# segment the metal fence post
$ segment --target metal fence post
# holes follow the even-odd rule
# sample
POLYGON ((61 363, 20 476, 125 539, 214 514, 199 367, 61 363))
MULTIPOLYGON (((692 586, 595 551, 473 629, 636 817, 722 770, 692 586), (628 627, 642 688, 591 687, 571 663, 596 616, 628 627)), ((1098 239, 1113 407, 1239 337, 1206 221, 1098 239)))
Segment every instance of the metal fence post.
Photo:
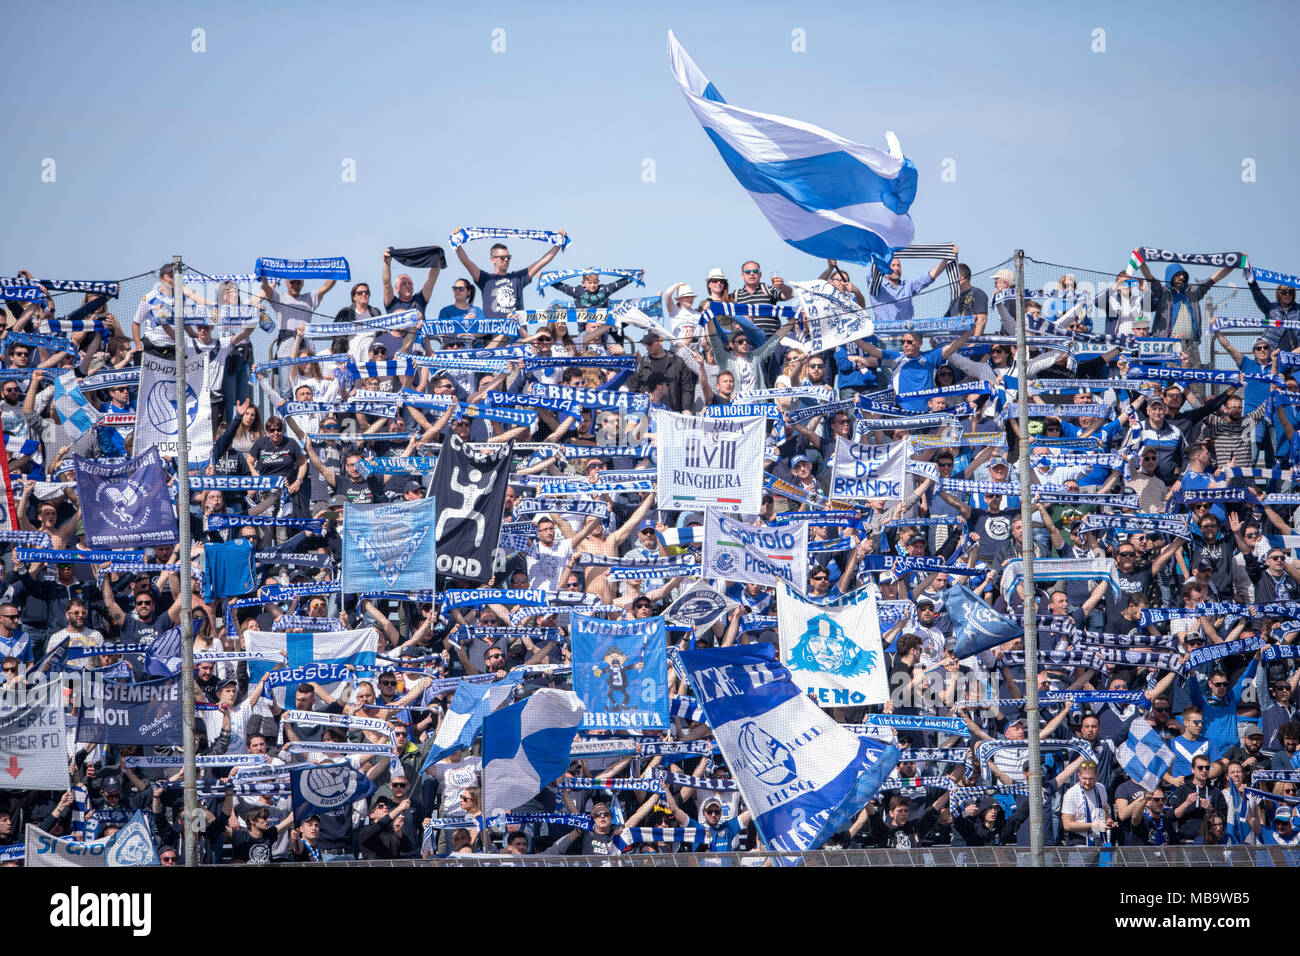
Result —
POLYGON ((192 610, 191 534, 189 509, 188 406, 185 359, 185 329, 183 271, 182 257, 176 254, 173 258, 173 286, 174 298, 173 317, 175 340, 175 403, 178 427, 176 463, 176 498, 179 529, 179 542, 176 558, 179 569, 181 617, 179 623, 182 649, 181 676, 184 764, 184 858, 186 867, 198 866, 198 837, 201 830, 196 791, 196 743, 194 731, 195 705, 192 610))

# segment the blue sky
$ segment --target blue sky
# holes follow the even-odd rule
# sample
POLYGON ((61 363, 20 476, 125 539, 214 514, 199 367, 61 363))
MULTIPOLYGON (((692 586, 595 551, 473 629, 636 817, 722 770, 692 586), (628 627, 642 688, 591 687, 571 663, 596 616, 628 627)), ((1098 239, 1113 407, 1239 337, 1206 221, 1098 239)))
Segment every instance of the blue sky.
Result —
MULTIPOLYGON (((858 142, 880 145, 891 128, 918 169, 917 242, 958 241, 965 261, 983 269, 1022 247, 1035 259, 1115 270, 1138 243, 1195 252, 1245 250, 1257 266, 1300 273, 1300 145, 1293 117, 1300 66, 1280 40, 1300 31, 1300 6, 1293 3, 1138 5, 815 3, 496 4, 463 12, 431 3, 67 3, 13 6, 7 13, 8 35, 30 37, 35 54, 5 57, 0 67, 11 134, 0 167, 9 214, 0 247, 6 275, 21 267, 58 278, 117 278, 154 268, 176 251, 208 272, 248 271, 256 256, 348 256, 355 277, 376 281, 383 247, 441 242, 461 224, 567 229, 575 242, 556 265, 643 266, 650 291, 682 279, 698 287, 715 264, 734 278, 747 257, 797 280, 816 274, 822 264, 781 243, 735 182, 696 123, 667 69, 666 32, 670 27, 730 102, 819 124, 858 142), (343 160, 356 160, 356 182, 341 181, 343 160), (194 28, 205 30, 206 53, 191 51, 194 28), (1245 158, 1256 161, 1256 182, 1241 181, 1245 158), (40 181, 44 159, 55 160, 55 182, 40 181), (1095 28, 1105 29, 1105 53, 1092 52, 1095 28), (803 30, 807 52, 792 52, 794 30, 803 30), (947 159, 955 162, 956 182, 940 181, 947 159), (504 31, 505 53, 491 50, 497 28, 504 31), (654 182, 643 181, 644 160, 654 162, 654 182)), ((517 266, 544 252, 541 244, 516 243, 517 266)), ((450 301, 449 282, 440 279, 435 303, 450 301)), ((325 306, 343 307, 346 296, 336 290, 325 306)), ((476 261, 487 264, 483 244, 469 247, 476 261)))

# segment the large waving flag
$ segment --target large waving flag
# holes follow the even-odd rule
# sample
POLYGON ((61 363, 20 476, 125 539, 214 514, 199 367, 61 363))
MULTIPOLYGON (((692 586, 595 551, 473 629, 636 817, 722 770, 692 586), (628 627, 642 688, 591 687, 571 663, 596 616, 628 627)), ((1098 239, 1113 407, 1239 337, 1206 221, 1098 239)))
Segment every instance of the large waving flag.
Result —
POLYGON ((953 622, 956 645, 954 652, 960 660, 1023 636, 1023 627, 1015 618, 998 612, 979 599, 970 589, 962 585, 953 585, 943 592, 943 599, 953 622))
POLYGON ((680 652, 679 659, 725 759, 750 809, 766 849, 781 853, 816 850, 870 801, 898 762, 899 749, 855 734, 836 723, 796 686, 789 670, 777 660, 775 648, 769 642, 680 652))
POLYGON ((366 675, 374 672, 379 633, 372 626, 363 629, 317 633, 248 631, 245 636, 247 650, 263 658, 249 661, 250 686, 254 686, 269 672, 263 693, 272 697, 278 706, 285 707, 293 703, 292 687, 301 683, 320 684, 332 697, 341 693, 344 682, 354 681, 359 674, 366 675))
POLYGON ((534 797, 547 785, 564 774, 568 768, 572 743, 586 709, 575 692, 543 688, 526 699, 489 715, 484 722, 482 796, 484 807, 492 813, 509 812, 534 797))
POLYGON ((915 234, 908 211, 916 194, 917 170, 904 156, 893 132, 886 133, 889 152, 859 144, 805 122, 736 107, 727 103, 670 31, 667 39, 671 69, 696 116, 728 166, 783 240, 809 255, 865 264, 875 261, 886 267, 893 249, 909 246, 915 234))
POLYGON ((422 773, 444 757, 456 751, 469 748, 480 733, 486 716, 506 701, 523 678, 523 670, 515 669, 498 681, 488 683, 462 679, 457 687, 447 712, 439 726, 433 745, 421 769, 422 773))

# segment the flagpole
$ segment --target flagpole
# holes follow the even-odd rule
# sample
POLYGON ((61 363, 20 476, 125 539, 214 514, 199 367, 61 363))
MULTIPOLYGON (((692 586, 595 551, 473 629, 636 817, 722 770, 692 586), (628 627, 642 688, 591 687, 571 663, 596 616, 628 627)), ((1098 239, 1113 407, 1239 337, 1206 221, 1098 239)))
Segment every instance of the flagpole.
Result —
POLYGON ((188 447, 188 410, 185 356, 185 325, 182 257, 176 254, 173 258, 173 317, 175 340, 175 391, 178 432, 176 467, 177 490, 176 495, 179 536, 177 559, 181 612, 179 623, 182 649, 181 680, 184 759, 184 857, 186 867, 198 866, 198 835, 201 828, 197 802, 196 743, 194 732, 195 706, 193 630, 192 623, 192 575, 190 565, 191 537, 189 502, 188 447))
POLYGON ((1017 393, 1019 413, 1019 475, 1022 531, 1021 537, 1023 569, 1022 584, 1024 595, 1023 616, 1025 659, 1026 728, 1028 737, 1028 767, 1027 780, 1032 866, 1044 866, 1042 815, 1042 768, 1040 750, 1036 617, 1037 599, 1033 567, 1033 507, 1031 499, 1031 465, 1030 461, 1028 351, 1025 319, 1024 266, 1023 249, 1014 253, 1016 308, 1017 363, 1017 393))

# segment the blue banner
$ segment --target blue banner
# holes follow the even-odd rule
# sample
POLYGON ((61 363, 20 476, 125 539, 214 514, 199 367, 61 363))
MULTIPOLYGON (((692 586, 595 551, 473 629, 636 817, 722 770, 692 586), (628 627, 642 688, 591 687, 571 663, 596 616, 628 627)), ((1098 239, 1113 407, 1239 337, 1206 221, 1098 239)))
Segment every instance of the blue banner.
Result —
POLYGON ((128 460, 111 464, 74 455, 72 461, 88 544, 95 548, 120 548, 178 543, 179 538, 178 525, 160 454, 156 447, 151 447, 146 453, 128 460))
POLYGON ((570 617, 572 632, 573 686, 586 708, 581 727, 586 728, 609 728, 664 729, 669 728, 666 645, 666 632, 663 617, 624 621, 607 621, 573 613, 570 617))
POLYGON ((436 548, 434 530, 436 515, 435 498, 379 504, 345 504, 342 539, 342 593, 349 594, 372 590, 390 590, 407 591, 435 588, 436 548))
POLYGON ((174 746, 182 743, 182 704, 180 690, 180 675, 141 683, 121 683, 109 680, 103 682, 103 697, 92 706, 83 706, 78 716, 76 740, 81 743, 95 743, 148 746, 174 746))

